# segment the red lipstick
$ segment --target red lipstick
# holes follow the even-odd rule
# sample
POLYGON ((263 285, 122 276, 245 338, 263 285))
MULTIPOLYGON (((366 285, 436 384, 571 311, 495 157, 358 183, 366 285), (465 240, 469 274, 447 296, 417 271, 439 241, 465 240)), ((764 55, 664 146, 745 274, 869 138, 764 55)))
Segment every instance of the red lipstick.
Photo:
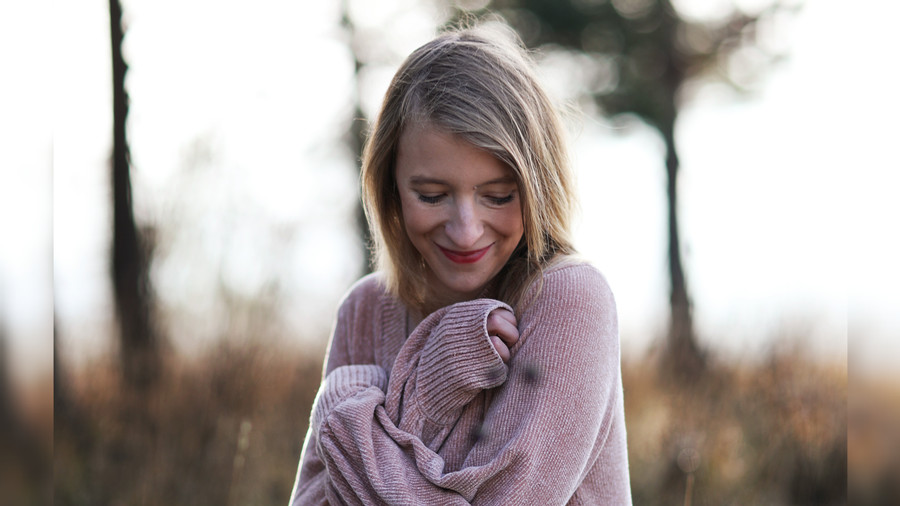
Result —
POLYGON ((493 245, 490 245, 482 249, 463 252, 451 250, 438 246, 445 256, 452 261, 456 263, 465 264, 474 263, 481 259, 493 245))

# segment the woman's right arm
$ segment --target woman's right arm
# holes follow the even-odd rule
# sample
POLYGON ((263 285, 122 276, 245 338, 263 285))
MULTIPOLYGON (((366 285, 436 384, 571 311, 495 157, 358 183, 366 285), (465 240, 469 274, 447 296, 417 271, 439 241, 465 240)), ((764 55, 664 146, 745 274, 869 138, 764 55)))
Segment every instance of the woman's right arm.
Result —
MULTIPOLYGON (((455 427, 462 410, 483 390, 500 386, 506 379, 507 367, 488 336, 489 314, 498 309, 510 310, 507 305, 496 300, 480 299, 446 307, 428 316, 405 342, 395 360, 388 383, 385 371, 376 365, 353 365, 338 367, 327 375, 317 397, 310 423, 317 453, 324 465, 327 476, 325 490, 331 502, 357 504, 467 504, 482 478, 449 486, 435 484, 435 474, 443 474, 444 460, 435 453, 455 427)), ((481 474, 488 476, 497 473, 498 469, 481 474)))
MULTIPOLYGON (((490 318, 492 311, 509 307, 497 301, 480 300, 437 311, 423 321, 402 347, 390 374, 393 385, 389 389, 387 371, 373 364, 374 356, 365 356, 366 342, 356 342, 355 332, 365 332, 373 316, 367 311, 356 311, 352 296, 342 303, 331 339, 323 381, 316 398, 291 500, 291 505, 339 503, 366 497, 383 499, 382 491, 368 490, 374 484, 395 487, 397 483, 413 483, 424 480, 413 460, 407 461, 405 476, 380 476, 379 467, 361 447, 371 447, 374 439, 386 438, 383 443, 395 448, 397 444, 425 447, 438 445, 462 407, 484 389, 501 385, 506 377, 506 366, 487 334, 504 325, 490 318), (358 428, 365 427, 378 433, 365 437, 365 441, 350 439, 352 448, 335 451, 334 445, 338 440, 347 441, 346 435, 335 437, 343 423, 324 423, 335 410, 355 418, 366 412, 366 420, 359 420, 351 424, 358 428), (358 484, 353 475, 367 477, 358 484), (427 421, 437 418, 443 421, 437 425, 427 421), (436 388, 442 393, 433 395, 436 388)), ((437 490, 434 499, 446 503, 448 491, 437 490)), ((509 340, 508 332, 501 329, 494 333, 509 340)))
MULTIPOLYGON (((290 506, 323 505, 329 504, 329 496, 333 501, 336 497, 325 466, 317 450, 318 434, 311 422, 305 436, 297 473, 290 498, 290 506)), ((357 300, 366 296, 357 292, 362 289, 362 283, 351 289, 340 305, 327 348, 322 375, 324 384, 331 372, 340 367, 349 365, 352 360, 349 341, 354 333, 354 322, 356 318, 357 300)), ((313 407, 321 400, 318 394, 313 407)))

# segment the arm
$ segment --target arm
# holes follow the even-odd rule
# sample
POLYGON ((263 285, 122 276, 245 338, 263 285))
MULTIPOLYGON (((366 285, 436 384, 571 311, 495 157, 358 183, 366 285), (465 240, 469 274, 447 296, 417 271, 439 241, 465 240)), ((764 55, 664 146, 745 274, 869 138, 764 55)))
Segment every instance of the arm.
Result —
POLYGON ((485 418, 485 437, 467 456, 464 466, 482 466, 509 459, 505 477, 485 485, 485 496, 477 495, 475 503, 487 504, 498 500, 508 504, 564 504, 576 495, 578 504, 631 504, 625 433, 617 317, 613 295, 602 274, 587 265, 570 265, 553 270, 546 275, 538 298, 526 308, 520 319, 520 341, 512 350, 509 379, 494 398, 485 418))
MULTIPOLYGON (((335 463, 326 467, 326 459, 320 457, 321 424, 336 406, 345 403, 358 410, 360 402, 378 406, 385 404, 394 414, 394 421, 399 422, 400 405, 405 405, 402 427, 407 432, 419 434, 425 424, 438 432, 442 429, 427 421, 425 413, 437 413, 451 417, 483 389, 497 386, 506 379, 506 366, 485 333, 489 328, 494 340, 501 336, 507 342, 514 342, 518 331, 510 328, 497 316, 486 320, 485 316, 495 309, 510 310, 506 304, 490 300, 473 301, 437 311, 420 324, 401 349, 391 373, 393 387, 388 389, 385 371, 376 365, 359 365, 377 362, 372 353, 373 339, 365 337, 370 329, 379 327, 380 319, 373 311, 360 308, 359 301, 374 300, 380 294, 372 292, 370 284, 354 290, 341 304, 329 347, 323 381, 315 401, 309 429, 305 439, 300 465, 292 494, 291 504, 324 504, 330 499, 335 500, 334 483, 330 475, 340 477, 339 466, 335 463), (419 364, 423 349, 430 341, 422 368, 441 382, 426 384, 421 389, 427 392, 439 389, 439 395, 427 395, 425 404, 417 402, 416 390, 419 364), (389 392, 385 403, 385 392, 389 392)), ((429 441, 438 442, 434 436, 429 441)))
MULTIPOLYGON (((341 302, 328 345, 322 373, 323 377, 322 384, 313 405, 313 415, 329 377, 333 371, 354 362, 375 362, 369 358, 373 358, 351 354, 351 350, 358 350, 362 348, 351 340, 361 331, 361 324, 370 318, 371 311, 360 310, 360 302, 376 296, 375 288, 378 284, 373 277, 368 277, 355 284, 341 302)), ((317 443, 318 435, 311 422, 304 439, 300 460, 290 500, 290 506, 323 505, 329 504, 329 497, 334 502, 335 495, 324 464, 317 451, 317 443)), ((341 385, 341 381, 331 383, 341 385)))
POLYGON ((346 366, 335 369, 326 379, 318 396, 311 423, 312 429, 318 436, 316 450, 324 463, 330 484, 341 501, 350 503, 431 504, 467 504, 458 493, 435 486, 422 474, 422 465, 435 469, 443 469, 441 458, 433 451, 441 444, 465 405, 485 389, 499 386, 506 378, 506 367, 487 334, 488 315, 497 308, 509 307, 495 300, 480 299, 449 306, 429 315, 405 342, 396 359, 386 389, 377 384, 375 372, 369 379, 359 379, 360 371, 377 366, 346 366))
MULTIPOLYGON (((318 448, 338 495, 346 502, 407 504, 428 503, 453 504, 564 504, 583 485, 593 488, 582 495, 600 499, 606 504, 631 504, 625 449, 618 341, 615 307, 611 292, 598 272, 586 266, 569 266, 547 274, 541 294, 522 315, 519 342, 513 347, 508 380, 500 389, 480 393, 484 398, 461 406, 454 374, 442 374, 434 367, 442 364, 448 373, 468 374, 464 364, 471 362, 476 371, 484 367, 490 354, 476 354, 454 363, 462 354, 455 352, 435 360, 428 359, 429 350, 451 350, 458 342, 444 334, 442 340, 426 340, 419 352, 397 359, 385 401, 367 388, 337 404, 319 423, 318 448), (409 372, 403 382, 394 377, 405 366, 409 372), (479 429, 477 438, 470 439, 466 429, 479 429), (461 452, 464 457, 461 465, 450 465, 461 452), (593 469, 602 462, 604 469, 593 469)), ((464 341, 485 342, 469 335, 464 341)))

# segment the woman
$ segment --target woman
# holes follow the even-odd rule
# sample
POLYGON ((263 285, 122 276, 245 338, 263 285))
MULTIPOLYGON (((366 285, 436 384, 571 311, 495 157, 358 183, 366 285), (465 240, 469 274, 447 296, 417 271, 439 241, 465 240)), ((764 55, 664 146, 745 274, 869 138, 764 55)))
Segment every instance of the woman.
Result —
POLYGON ((355 283, 341 304, 327 355, 323 380, 314 407, 290 504, 631 504, 630 497, 616 312, 613 296, 600 272, 574 259, 569 233, 573 191, 559 118, 538 83, 525 52, 509 35, 478 28, 445 34, 413 52, 394 77, 365 150, 362 177, 364 200, 374 240, 378 271, 355 283))

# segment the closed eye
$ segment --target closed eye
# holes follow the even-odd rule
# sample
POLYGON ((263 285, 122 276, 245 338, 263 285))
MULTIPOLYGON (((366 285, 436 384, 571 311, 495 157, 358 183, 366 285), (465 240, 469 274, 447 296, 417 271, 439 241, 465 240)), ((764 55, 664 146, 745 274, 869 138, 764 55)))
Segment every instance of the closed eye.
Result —
POLYGON ((431 204, 437 204, 442 200, 445 195, 443 194, 431 195, 427 195, 419 193, 417 196, 420 201, 424 203, 431 204))
POLYGON ((501 206, 508 203, 512 202, 514 198, 515 194, 511 192, 511 194, 504 196, 491 196, 485 197, 494 205, 501 206))

